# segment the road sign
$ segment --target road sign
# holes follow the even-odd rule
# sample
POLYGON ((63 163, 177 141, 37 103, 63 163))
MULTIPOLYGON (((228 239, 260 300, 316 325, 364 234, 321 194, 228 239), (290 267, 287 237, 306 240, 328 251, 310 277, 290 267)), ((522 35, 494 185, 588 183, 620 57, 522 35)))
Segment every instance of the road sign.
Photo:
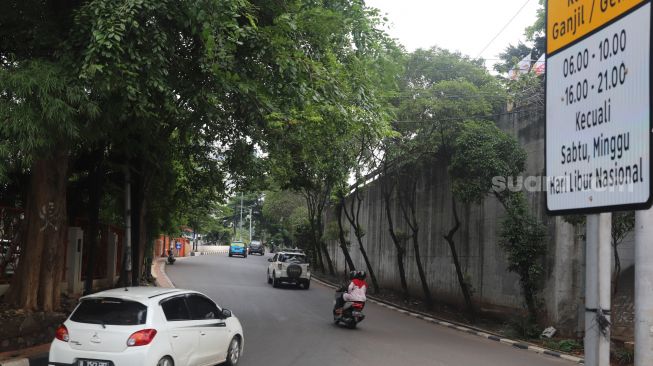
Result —
POLYGON ((627 12, 638 5, 647 2, 644 0, 551 0, 548 2, 547 25, 547 53, 551 54, 557 50, 567 45, 600 28, 611 21, 627 12))
POLYGON ((653 125, 650 111, 651 63, 651 1, 621 0, 549 0, 547 20, 546 143, 547 207, 551 214, 586 213, 648 208, 651 204, 651 136, 653 125))
POLYGON ((182 248, 180 247, 182 247, 180 242, 176 242, 176 249, 178 250, 182 248))

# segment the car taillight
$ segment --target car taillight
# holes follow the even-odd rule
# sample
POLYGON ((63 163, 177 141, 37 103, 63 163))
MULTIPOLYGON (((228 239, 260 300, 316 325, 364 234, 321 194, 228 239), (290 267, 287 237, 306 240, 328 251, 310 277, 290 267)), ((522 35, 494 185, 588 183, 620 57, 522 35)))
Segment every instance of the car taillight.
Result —
POLYGON ((156 329, 145 329, 134 333, 128 338, 127 342, 127 346, 131 347, 134 346, 140 346, 147 345, 151 343, 157 333, 156 329))
POLYGON ((64 325, 60 325, 56 330, 55 334, 55 338, 62 341, 67 342, 69 341, 69 334, 67 329, 64 325))

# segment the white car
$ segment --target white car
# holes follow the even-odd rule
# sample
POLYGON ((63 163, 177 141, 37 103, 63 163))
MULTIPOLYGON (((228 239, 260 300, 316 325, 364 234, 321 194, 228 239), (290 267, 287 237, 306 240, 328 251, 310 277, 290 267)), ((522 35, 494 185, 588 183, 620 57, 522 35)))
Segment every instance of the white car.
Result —
POLYGON ((276 288, 282 283, 288 283, 296 285, 300 285, 305 289, 309 289, 311 277, 310 266, 304 253, 299 251, 279 251, 273 257, 268 259, 270 263, 267 272, 267 279, 269 284, 276 288))
POLYGON ((199 292, 177 289, 150 287, 128 287, 109 290, 83 297, 68 319, 58 328, 49 353, 49 365, 100 366, 196 366, 213 365, 224 362, 231 366, 237 364, 243 352, 244 342, 242 326, 229 310, 220 308, 210 299, 199 292))

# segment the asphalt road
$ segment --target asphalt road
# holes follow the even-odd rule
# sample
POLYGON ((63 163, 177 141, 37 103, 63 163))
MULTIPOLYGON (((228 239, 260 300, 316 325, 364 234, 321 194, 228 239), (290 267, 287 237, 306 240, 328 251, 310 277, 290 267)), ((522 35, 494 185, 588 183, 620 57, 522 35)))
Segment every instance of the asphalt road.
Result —
POLYGON ((309 291, 290 287, 275 289, 266 282, 267 257, 249 256, 245 259, 220 255, 183 258, 165 269, 175 286, 201 291, 213 298, 221 306, 232 310, 242 323, 245 337, 245 350, 239 366, 332 366, 336 365, 361 366, 422 365, 443 366, 542 366, 573 365, 568 361, 521 350, 492 341, 413 318, 370 303, 365 308, 366 318, 355 331, 336 326, 332 323, 331 314, 333 293, 331 289, 313 282, 309 291))

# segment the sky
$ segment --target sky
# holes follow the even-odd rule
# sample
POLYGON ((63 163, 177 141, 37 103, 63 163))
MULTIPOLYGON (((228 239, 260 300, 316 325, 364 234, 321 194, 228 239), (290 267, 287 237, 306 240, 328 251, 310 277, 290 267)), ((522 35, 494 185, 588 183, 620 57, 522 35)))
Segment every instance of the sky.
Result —
POLYGON ((456 0, 452 1, 442 0, 366 0, 366 5, 380 9, 382 14, 386 14, 389 26, 388 32, 392 38, 396 38, 409 52, 419 48, 429 48, 435 45, 473 57, 481 56, 487 60, 486 65, 489 69, 497 61, 498 55, 510 44, 517 44, 520 40, 525 42, 524 29, 535 22, 538 0, 456 0), (482 53, 482 51, 520 9, 525 5, 520 13, 482 53))

